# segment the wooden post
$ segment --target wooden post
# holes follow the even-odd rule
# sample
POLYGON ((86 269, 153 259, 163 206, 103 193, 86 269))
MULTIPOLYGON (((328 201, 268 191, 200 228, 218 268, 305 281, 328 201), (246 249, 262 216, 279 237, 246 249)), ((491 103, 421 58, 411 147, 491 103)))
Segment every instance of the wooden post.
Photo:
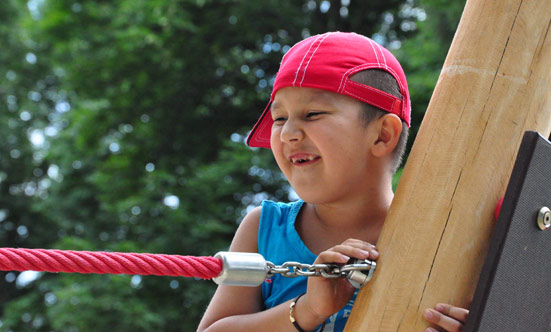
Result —
POLYGON ((396 195, 377 245, 381 253, 374 279, 360 292, 345 331, 424 331, 428 325, 422 317, 423 311, 439 302, 445 302, 467 307, 475 289, 495 221, 493 215, 496 203, 504 193, 524 130, 536 130, 548 138, 551 130, 551 0, 468 0, 430 103, 397 190, 396 195))

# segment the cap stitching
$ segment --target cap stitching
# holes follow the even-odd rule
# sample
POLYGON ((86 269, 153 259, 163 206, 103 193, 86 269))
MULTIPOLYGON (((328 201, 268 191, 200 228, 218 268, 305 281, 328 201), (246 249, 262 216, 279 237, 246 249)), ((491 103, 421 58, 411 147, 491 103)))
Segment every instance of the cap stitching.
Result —
MULTIPOLYGON (((344 73, 341 79, 341 85, 344 80, 344 84, 343 87, 339 90, 343 91, 347 88, 346 87, 348 81, 355 82, 351 80, 345 80, 345 78, 349 78, 350 74, 348 73, 356 71, 358 72, 362 70, 375 68, 379 69, 383 69, 390 73, 396 80, 398 82, 400 81, 399 77, 393 69, 389 67, 384 68, 381 63, 377 62, 378 63, 365 63, 363 64, 350 69, 344 73)), ((399 86, 402 87, 402 86, 399 82, 399 86)))
POLYGON ((387 110, 386 107, 382 106, 382 105, 375 102, 371 100, 366 99, 362 97, 352 93, 348 91, 343 91, 347 94, 363 101, 366 103, 379 108, 386 111, 390 113, 394 113, 392 111, 395 100, 392 101, 392 106, 390 110, 387 110))
POLYGON ((377 42, 376 46, 377 44, 379 51, 380 51, 384 61, 384 64, 385 68, 388 68, 386 61, 386 60, 383 49, 382 50, 381 44, 380 46, 377 42))
POLYGON ((362 69, 376 68, 380 68, 380 63, 376 63, 373 62, 369 63, 365 63, 361 65, 351 68, 344 73, 341 78, 341 81, 339 87, 337 91, 339 93, 343 91, 344 91, 346 84, 345 77, 346 79, 349 75, 348 74, 352 71, 356 70, 360 71, 362 69), (372 65, 376 65, 377 66, 372 66, 372 65), (344 82, 344 87, 343 84, 343 80, 344 82))
POLYGON ((318 39, 322 37, 321 35, 318 35, 315 40, 311 43, 307 51, 304 55, 298 67, 296 72, 294 82, 293 80, 292 86, 295 86, 296 81, 301 68, 304 61, 304 60, 308 54, 313 45, 318 39))
MULTIPOLYGON (((259 144, 269 143, 271 139, 266 139, 261 136, 265 131, 268 126, 268 123, 271 118, 268 118, 267 114, 269 113, 269 109, 271 102, 270 102, 263 112, 260 118, 251 131, 248 136, 247 141, 250 146, 249 142, 256 142, 259 144)), ((260 147, 265 147, 264 145, 260 147)))
POLYGON ((270 142, 270 140, 268 139, 264 139, 260 134, 264 132, 266 127, 267 127, 267 123, 265 122, 266 116, 264 116, 264 117, 259 129, 260 129, 257 135, 254 136, 256 136, 256 140, 262 142, 270 142))
MULTIPOLYGON (((400 99, 396 97, 389 94, 389 96, 381 95, 388 98, 393 101, 389 110, 381 104, 357 95, 349 91, 344 91, 344 92, 361 100, 369 104, 377 107, 389 112, 393 113, 392 111, 394 107, 396 100, 400 100, 400 99)), ((364 85, 361 84, 353 81, 349 81, 354 85, 356 85, 362 87, 366 87, 369 89, 371 89, 376 92, 383 92, 384 94, 384 91, 376 89, 372 87, 364 85)))
POLYGON ((401 99, 385 91, 378 89, 374 87, 357 82, 353 81, 354 80, 349 80, 349 83, 360 87, 369 89, 374 91, 381 92, 387 97, 390 98, 401 99))
MULTIPOLYGON (((406 117, 407 113, 406 110, 408 106, 407 102, 409 94, 404 95, 402 92, 402 100, 394 96, 389 94, 393 99, 392 109, 396 100, 401 100, 400 115, 399 113, 400 118, 407 122, 409 126, 410 117, 406 117)), ((348 91, 345 91, 347 82, 349 82, 355 85, 362 86, 374 89, 380 91, 384 92, 384 91, 373 88, 367 85, 363 85, 350 79, 345 82, 343 89, 343 91, 350 95, 354 96, 370 104, 372 102, 367 102, 363 97, 357 96, 353 94, 348 91)), ((388 70, 393 73, 395 72, 389 66, 388 70)), ((399 79, 396 79, 399 85, 402 86, 399 79)), ((380 106, 374 105, 382 109, 386 109, 380 106)), ((396 113, 390 111, 391 113, 396 114, 396 113)), ((403 89, 400 90, 403 91, 403 89)))
POLYGON ((377 55, 377 51, 375 49, 373 45, 373 42, 369 37, 368 40, 373 50, 377 60, 377 64, 378 62, 380 65, 380 61, 377 55))
MULTIPOLYGON (((310 57, 304 69, 304 71, 301 82, 300 82, 299 86, 302 86, 303 81, 304 81, 307 70, 308 67, 310 62, 319 48, 323 42, 330 34, 331 33, 324 35, 322 39, 319 42, 316 48, 310 57)), ((318 42, 317 40, 314 42, 318 42)))
MULTIPOLYGON (((403 85, 401 82, 401 80, 397 74, 391 67, 388 67, 384 69, 386 70, 395 78, 401 89, 402 91, 403 89, 403 85)), ((366 64, 353 68, 345 73, 345 75, 354 70, 355 69, 365 69, 374 68, 369 65, 373 64, 374 63, 369 63, 371 64, 366 64)), ((344 84, 346 87, 346 85, 348 81, 345 80, 344 84)), ((357 84, 359 82, 357 82, 350 80, 350 82, 353 82, 357 84)))
MULTIPOLYGON (((392 67, 387 66, 385 69, 395 78, 400 88, 400 91, 402 95, 402 113, 408 107, 409 103, 408 101, 409 93, 405 87, 400 77, 392 67)), ((344 81, 344 85, 340 91, 344 91, 346 87, 347 81, 343 79, 348 76, 348 73, 357 69, 362 70, 360 69, 365 69, 374 68, 372 64, 380 65, 380 63, 367 63, 350 69, 345 73, 341 79, 341 82, 344 81)), ((355 81, 349 80, 351 83, 355 81)))

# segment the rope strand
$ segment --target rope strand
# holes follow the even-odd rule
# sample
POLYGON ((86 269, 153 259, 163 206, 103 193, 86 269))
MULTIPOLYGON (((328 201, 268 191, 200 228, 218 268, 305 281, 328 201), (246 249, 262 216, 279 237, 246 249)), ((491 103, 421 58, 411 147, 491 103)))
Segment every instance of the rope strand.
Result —
POLYGON ((0 248, 0 271, 24 271, 28 270, 52 272, 111 274, 120 274, 195 277, 205 279, 211 279, 217 277, 222 270, 223 264, 220 259, 213 257, 203 257, 157 254, 126 253, 59 250, 8 248, 0 248))

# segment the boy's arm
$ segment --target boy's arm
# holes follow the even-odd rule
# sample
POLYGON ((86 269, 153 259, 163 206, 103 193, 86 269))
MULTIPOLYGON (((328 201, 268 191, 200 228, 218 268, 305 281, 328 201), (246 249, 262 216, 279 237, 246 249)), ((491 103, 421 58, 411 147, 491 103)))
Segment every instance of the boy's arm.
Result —
MULTIPOLYGON (((198 327, 198 331, 203 331, 222 319, 228 317, 257 312, 262 310, 261 287, 249 287, 229 286, 219 285, 198 327)), ((230 247, 230 251, 239 252, 258 252, 257 237, 261 210, 261 206, 251 211, 241 222, 235 235, 230 247)))
MULTIPOLYGON (((251 287, 219 286, 209 305, 199 326, 197 331, 208 332, 214 332, 219 331, 230 332, 234 331, 293 332, 297 331, 290 321, 290 308, 291 300, 267 310, 263 310, 261 287, 251 287)), ((301 328, 306 331, 312 331, 324 322, 329 316, 342 308, 351 299, 355 289, 344 279, 309 278, 307 292, 294 306, 294 317, 301 328)), ((314 263, 346 263, 350 257, 365 259, 377 259, 378 255, 373 245, 359 240, 350 239, 321 253, 314 263)), ((241 223, 231 244, 230 251, 245 252, 257 252, 258 248, 257 237, 260 218, 261 208, 256 208, 247 215, 241 223)))
MULTIPOLYGON (((291 301, 286 302, 268 310, 263 310, 261 287, 248 287, 226 286, 220 285, 215 293, 201 321, 197 330, 206 332, 221 331, 229 332, 234 331, 264 331, 297 332, 289 318, 289 309, 291 301)), ((258 248, 257 238, 261 208, 259 207, 252 211, 243 219, 235 235, 229 251, 244 252, 257 252, 258 248)), ((326 317, 314 317, 303 304, 302 299, 295 305, 295 317, 305 331, 312 330, 325 321, 326 317)))

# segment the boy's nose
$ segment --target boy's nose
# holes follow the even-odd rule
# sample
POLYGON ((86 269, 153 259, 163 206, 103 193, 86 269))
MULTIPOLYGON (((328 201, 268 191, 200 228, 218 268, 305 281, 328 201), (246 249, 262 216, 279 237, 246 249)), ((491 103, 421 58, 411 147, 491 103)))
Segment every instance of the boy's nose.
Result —
POLYGON ((281 134, 281 140, 284 142, 296 142, 302 140, 304 137, 304 133, 302 128, 298 120, 294 120, 288 119, 285 123, 282 129, 281 134))

